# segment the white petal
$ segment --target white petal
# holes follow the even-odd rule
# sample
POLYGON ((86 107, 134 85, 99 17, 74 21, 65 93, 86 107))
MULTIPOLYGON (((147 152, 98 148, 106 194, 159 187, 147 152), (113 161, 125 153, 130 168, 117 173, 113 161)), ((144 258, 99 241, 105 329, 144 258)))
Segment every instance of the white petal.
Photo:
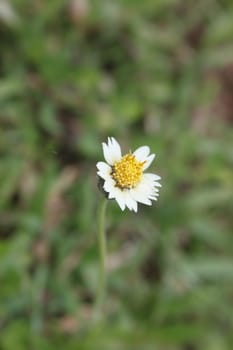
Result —
POLYGON ((151 164, 155 157, 155 154, 152 154, 146 158, 146 161, 144 165, 143 166, 143 170, 146 170, 151 164))
POLYGON ((144 177, 152 181, 157 181, 161 179, 161 177, 155 174, 150 173, 146 173, 142 175, 144 176, 144 177))
POLYGON ((112 181, 111 177, 107 179, 106 179, 104 183, 103 188, 106 192, 110 192, 114 190, 115 186, 114 186, 115 184, 113 180, 112 181))
POLYGON ((116 140, 112 137, 111 139, 109 136, 108 140, 108 144, 104 143, 102 143, 103 149, 104 157, 108 164, 113 165, 115 162, 120 160, 121 158, 121 150, 120 146, 116 140))
POLYGON ((155 189, 151 192, 150 196, 157 197, 159 196, 159 192, 157 191, 155 191, 155 189))
POLYGON ((127 198, 129 197, 125 197, 126 208, 127 206, 129 210, 132 210, 132 205, 130 199, 127 198))
POLYGON ((114 152, 112 151, 112 147, 104 143, 102 143, 104 156, 105 159, 108 164, 113 165, 115 161, 114 152))
POLYGON ((104 162, 101 161, 97 163, 96 166, 98 170, 101 170, 107 167, 110 168, 108 164, 104 162))
POLYGON ((143 193, 148 194, 152 192, 154 187, 154 183, 150 181, 147 180, 144 175, 146 174, 143 174, 140 182, 135 189, 135 190, 139 190, 141 192, 145 192, 143 193))
POLYGON ((111 199, 115 199, 117 194, 115 188, 113 188, 115 187, 111 188, 110 192, 109 190, 108 198, 111 199))
POLYGON ((162 185, 158 182, 153 179, 156 179, 157 177, 157 175, 153 174, 143 174, 142 177, 140 184, 137 186, 143 186, 145 191, 148 189, 150 192, 153 191, 157 191, 156 187, 162 187, 162 185))
POLYGON ((115 161, 119 161, 121 158, 122 157, 121 152, 121 148, 118 142, 117 142, 115 138, 111 137, 112 150, 113 148, 114 150, 115 161))
POLYGON ((132 197, 132 195, 130 191, 127 191, 126 199, 126 203, 127 207, 131 210, 135 210, 133 211, 137 212, 137 204, 136 200, 132 197))
POLYGON ((125 191, 124 192, 126 205, 131 211, 132 209, 132 202, 131 198, 129 194, 129 191, 127 190, 125 191))
POLYGON ((139 188, 135 188, 137 189, 132 190, 131 194, 134 200, 136 200, 136 201, 147 205, 151 205, 152 204, 148 194, 145 194, 145 192, 139 188))
POLYGON ((151 205, 151 199, 153 200, 157 195, 158 197, 158 190, 159 189, 155 188, 155 182, 150 179, 148 179, 144 173, 140 182, 136 188, 132 190, 132 194, 134 199, 145 204, 151 205))
POLYGON ((137 201, 143 204, 151 206, 152 204, 151 200, 143 194, 141 193, 138 197, 137 201))
POLYGON ((137 200, 136 202, 134 199, 134 203, 133 208, 134 212, 137 212, 138 208, 137 200))
POLYGON ((123 191, 119 191, 116 196, 115 198, 122 211, 124 211, 126 203, 125 202, 125 198, 124 193, 123 191))
POLYGON ((147 146, 142 146, 140 147, 133 152, 135 153, 133 153, 138 161, 145 161, 150 152, 150 148, 147 146))
POLYGON ((154 189, 153 187, 153 193, 155 193, 155 194, 159 192, 159 189, 155 187, 154 189))
POLYGON ((150 196, 150 200, 158 201, 157 200, 157 198, 152 196, 150 196))
POLYGON ((96 165, 98 170, 100 170, 97 173, 101 178, 106 179, 110 176, 111 170, 111 168, 107 163, 103 162, 98 162, 96 165))
POLYGON ((108 198, 110 199, 114 199, 119 195, 120 195, 121 190, 115 186, 115 182, 114 184, 108 182, 105 187, 107 188, 106 192, 109 192, 108 198))

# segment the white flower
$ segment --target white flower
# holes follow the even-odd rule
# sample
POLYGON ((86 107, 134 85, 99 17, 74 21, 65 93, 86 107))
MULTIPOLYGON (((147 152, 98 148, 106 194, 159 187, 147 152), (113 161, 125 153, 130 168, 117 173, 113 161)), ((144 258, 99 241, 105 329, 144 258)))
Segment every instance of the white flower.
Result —
POLYGON ((158 187, 162 185, 157 181, 161 179, 160 176, 150 173, 143 173, 151 164, 156 154, 149 155, 151 149, 147 146, 138 147, 135 152, 126 154, 123 157, 121 153, 121 148, 117 141, 112 137, 108 139, 108 143, 102 143, 104 156, 106 162, 97 162, 97 173, 103 182, 103 189, 107 194, 109 199, 115 199, 122 210, 126 207, 137 212, 137 202, 139 202, 147 205, 151 205, 153 200, 157 200, 159 193, 158 187))

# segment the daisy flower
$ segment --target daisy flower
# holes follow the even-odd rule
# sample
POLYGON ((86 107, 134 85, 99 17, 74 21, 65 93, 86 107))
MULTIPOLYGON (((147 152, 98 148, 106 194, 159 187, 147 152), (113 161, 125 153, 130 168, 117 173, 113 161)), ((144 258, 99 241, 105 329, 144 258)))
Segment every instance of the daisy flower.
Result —
POLYGON ((115 199, 122 210, 128 207, 128 209, 137 212, 138 202, 147 205, 152 205, 152 200, 157 200, 159 193, 158 187, 162 187, 158 180, 162 179, 158 175, 150 173, 143 173, 151 164, 156 154, 150 154, 150 148, 147 146, 142 146, 138 148, 132 153, 130 152, 122 156, 121 148, 118 142, 112 137, 108 137, 108 143, 102 143, 104 157, 106 162, 97 162, 97 173, 101 180, 102 189, 103 189, 109 199, 115 199))

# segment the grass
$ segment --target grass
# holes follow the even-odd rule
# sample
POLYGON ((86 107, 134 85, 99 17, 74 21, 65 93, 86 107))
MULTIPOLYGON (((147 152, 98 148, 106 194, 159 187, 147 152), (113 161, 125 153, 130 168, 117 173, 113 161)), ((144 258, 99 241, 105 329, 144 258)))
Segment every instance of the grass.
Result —
POLYGON ((227 350, 232 348, 233 305, 232 190, 232 98, 233 10, 231 1, 183 1, 175 0, 115 1, 111 0, 30 2, 15 0, 6 4, 7 12, 0 6, 1 59, 0 64, 0 328, 0 349, 7 350, 35 349, 126 350, 227 350), (94 325, 90 322, 93 309, 98 277, 98 254, 96 236, 96 213, 101 196, 96 185, 96 162, 102 159, 101 141, 112 135, 119 140, 125 151, 146 144, 158 155, 151 170, 162 176, 163 185, 159 201, 151 207, 141 206, 137 215, 127 211, 122 213, 114 202, 109 203, 107 232, 108 238, 108 294, 105 305, 105 319, 94 325))

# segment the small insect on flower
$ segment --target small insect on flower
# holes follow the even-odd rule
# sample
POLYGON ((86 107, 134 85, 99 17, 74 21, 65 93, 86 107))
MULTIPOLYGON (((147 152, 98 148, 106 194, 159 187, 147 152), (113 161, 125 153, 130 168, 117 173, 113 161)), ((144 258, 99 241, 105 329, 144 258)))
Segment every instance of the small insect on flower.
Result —
POLYGON ((122 210, 126 207, 137 212, 138 207, 137 202, 148 205, 152 205, 152 200, 156 200, 159 195, 158 187, 162 185, 157 181, 161 179, 158 175, 150 173, 143 173, 151 164, 156 154, 149 155, 151 149, 147 146, 141 146, 132 153, 130 152, 127 154, 122 156, 120 144, 112 137, 108 139, 108 143, 102 143, 104 156, 106 162, 97 162, 97 173, 101 180, 102 188, 107 195, 109 199, 115 199, 122 210))

